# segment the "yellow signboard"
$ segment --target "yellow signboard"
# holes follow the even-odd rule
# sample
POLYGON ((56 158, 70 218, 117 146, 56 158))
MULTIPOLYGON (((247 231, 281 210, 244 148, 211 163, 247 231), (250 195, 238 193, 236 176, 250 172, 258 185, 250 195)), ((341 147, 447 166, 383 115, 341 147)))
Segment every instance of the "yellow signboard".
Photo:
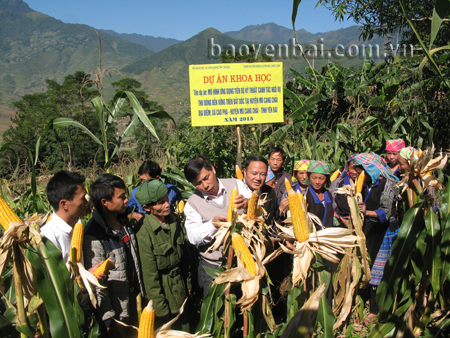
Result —
POLYGON ((283 67, 281 62, 270 62, 266 63, 232 63, 191 65, 189 69, 190 94, 192 126, 232 125, 251 124, 274 123, 283 122, 283 67))

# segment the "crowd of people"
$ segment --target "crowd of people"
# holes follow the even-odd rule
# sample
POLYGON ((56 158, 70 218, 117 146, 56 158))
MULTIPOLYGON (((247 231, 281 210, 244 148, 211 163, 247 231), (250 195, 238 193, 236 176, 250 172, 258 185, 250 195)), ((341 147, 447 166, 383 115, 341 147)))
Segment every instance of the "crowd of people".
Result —
MULTIPOLYGON (((75 172, 60 171, 51 178, 47 186, 48 199, 54 210, 50 220, 41 229, 41 234, 59 248, 65 261, 69 259, 71 238, 74 224, 89 211, 89 200, 94 209, 84 231, 83 250, 83 264, 91 272, 109 257, 116 267, 98 278, 105 288, 95 288, 98 305, 95 311, 105 337, 127 337, 130 329, 118 322, 137 326, 136 295, 141 294, 144 300, 152 300, 156 316, 156 327, 169 321, 177 315, 186 298, 195 294, 205 299, 213 278, 210 272, 216 270, 223 262, 222 247, 212 253, 208 250, 221 223, 226 221, 232 189, 237 188, 239 193, 234 202, 239 213, 246 213, 249 198, 255 190, 259 192, 265 213, 265 222, 271 229, 267 243, 275 248, 277 244, 275 223, 280 223, 290 215, 285 180, 290 181, 294 190, 303 194, 307 204, 307 211, 317 216, 316 229, 335 226, 348 228, 350 212, 346 196, 340 193, 344 185, 355 184, 360 173, 365 172, 365 180, 359 207, 364 216, 363 226, 372 275, 370 286, 360 292, 370 304, 370 313, 366 318, 365 323, 375 320, 378 312, 375 294, 403 216, 402 202, 397 185, 402 172, 408 169, 410 159, 417 155, 417 151, 400 140, 387 140, 385 159, 374 153, 355 154, 350 156, 344 169, 338 178, 330 183, 331 166, 327 163, 315 160, 303 159, 296 161, 292 175, 284 170, 286 155, 282 149, 275 147, 269 153, 267 159, 258 155, 249 156, 243 166, 243 180, 232 178, 217 178, 214 166, 201 154, 187 162, 184 167, 185 178, 197 188, 188 199, 184 208, 185 222, 175 211, 175 206, 184 198, 175 186, 161 182, 161 167, 153 161, 145 161, 139 169, 140 185, 127 197, 125 183, 120 177, 110 174, 103 174, 90 186, 88 199, 85 187, 85 177, 75 172)), ((282 255, 269 264, 267 268, 276 290, 293 267, 289 255, 282 255)), ((178 329, 189 332, 195 329, 188 301, 185 312, 174 324, 178 329)), ((329 264, 332 273, 337 264, 329 264)), ((331 286, 327 295, 332 296, 331 286)))

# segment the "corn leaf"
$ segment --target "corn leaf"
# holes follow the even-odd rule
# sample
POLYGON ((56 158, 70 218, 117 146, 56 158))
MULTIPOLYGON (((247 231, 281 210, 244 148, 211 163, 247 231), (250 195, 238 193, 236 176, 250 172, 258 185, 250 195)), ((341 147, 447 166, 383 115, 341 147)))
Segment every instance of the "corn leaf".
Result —
POLYGON ((391 308, 395 302, 395 298, 403 276, 407 270, 406 267, 410 260, 410 252, 424 226, 422 203, 418 203, 406 212, 396 240, 393 245, 391 256, 385 266, 383 278, 378 288, 376 299, 380 309, 380 319, 383 320, 391 313, 391 308))
MULTIPOLYGON (((318 321, 321 325, 324 331, 323 338, 333 338, 334 336, 333 325, 334 327, 335 317, 333 311, 330 305, 327 300, 327 292, 326 289, 320 300, 317 318, 318 321)), ((324 270, 319 272, 318 271, 319 279, 319 283, 327 284, 327 288, 333 288, 331 281, 331 272, 324 270)))
POLYGON ((444 18, 446 18, 447 14, 449 13, 450 7, 450 1, 448 0, 437 0, 433 12, 431 27, 431 33, 430 38, 429 49, 431 49, 440 27, 442 23, 444 18))
POLYGON ((427 214, 425 218, 426 232, 426 240, 428 252, 426 261, 427 268, 434 295, 438 294, 440 287, 440 274, 442 266, 441 261, 441 253, 440 244, 441 238, 440 225, 436 215, 433 211, 429 206, 427 214))
POLYGON ((428 49, 425 45, 415 28, 410 17, 409 16, 406 12, 403 5, 402 1, 399 1, 400 4, 405 18, 416 36, 426 55, 426 56, 432 65, 432 66, 439 76, 445 81, 439 68, 430 54, 429 50, 428 49))
POLYGON ((49 318, 52 336, 64 338, 77 338, 81 337, 80 327, 83 323, 77 322, 78 317, 76 311, 79 306, 77 302, 73 297, 73 288, 70 281, 69 273, 62 258, 60 250, 53 245, 50 241, 45 239, 35 247, 31 247, 26 251, 26 255, 30 262, 36 270, 37 276, 37 286, 39 293, 45 304, 49 318))
POLYGON ((92 140, 101 146, 103 146, 102 142, 88 129, 85 126, 78 122, 69 118, 57 118, 53 120, 52 127, 51 129, 56 129, 65 127, 70 126, 80 128, 81 130, 92 138, 92 140))
POLYGON ((312 337, 315 333, 315 329, 319 306, 320 304, 320 300, 326 289, 326 284, 322 284, 324 285, 319 286, 303 306, 294 316, 289 322, 284 331, 281 338, 303 338, 312 337))
POLYGON ((395 329, 395 323, 389 322, 387 323, 380 323, 376 325, 374 329, 370 332, 369 338, 383 338, 387 335, 394 329, 395 329))
POLYGON ((127 95, 127 96, 134 111, 134 112, 138 117, 144 125, 159 142, 159 138, 153 125, 149 119, 146 112, 144 110, 139 102, 133 93, 129 91, 125 91, 123 92, 119 92, 115 95, 119 96, 123 94, 127 95))
MULTIPOLYGON (((450 217, 447 217, 447 222, 442 224, 444 225, 442 231, 443 231, 441 245, 441 256, 442 266, 441 277, 441 281, 442 285, 444 283, 446 279, 449 279, 450 269, 450 217)), ((448 183, 447 187, 450 185, 448 183)))
POLYGON ((285 88, 287 87, 283 88, 283 93, 295 103, 303 105, 304 103, 302 99, 294 93, 287 88, 285 88))
POLYGON ((203 301, 201 308, 200 316, 200 320, 196 330, 199 334, 203 334, 211 331, 213 323, 214 313, 214 302, 216 298, 221 297, 224 291, 225 284, 211 284, 207 297, 203 301))

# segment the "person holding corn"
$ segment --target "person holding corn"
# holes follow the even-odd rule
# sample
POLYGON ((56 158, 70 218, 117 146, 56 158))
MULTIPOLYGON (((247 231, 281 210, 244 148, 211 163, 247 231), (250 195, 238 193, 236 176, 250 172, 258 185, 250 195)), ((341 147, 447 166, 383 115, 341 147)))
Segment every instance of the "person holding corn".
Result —
POLYGON ((307 172, 310 162, 310 160, 300 160, 294 163, 293 178, 297 179, 297 184, 295 185, 294 190, 296 192, 300 192, 304 195, 306 194, 308 187, 308 170, 307 172))
MULTIPOLYGON (((387 230, 389 226, 389 220, 391 216, 393 204, 395 199, 398 194, 398 189, 394 186, 398 181, 398 179, 380 156, 374 153, 363 153, 356 155, 353 159, 353 165, 358 174, 364 173, 364 183, 362 191, 362 197, 363 201, 359 203, 359 209, 364 215, 363 231, 366 238, 366 247, 370 260, 369 265, 372 270, 387 230)), ((375 298, 377 285, 370 285, 361 291, 361 295, 364 301, 370 300, 369 314, 365 317, 364 324, 366 325, 376 320, 378 309, 375 298)))
POLYGON ((332 227, 333 225, 334 213, 332 197, 325 187, 329 180, 331 173, 331 166, 327 163, 319 161, 311 160, 307 169, 309 184, 305 199, 308 206, 308 212, 309 212, 315 215, 322 221, 322 225, 314 223, 318 231, 322 227, 332 227))
POLYGON ((88 209, 89 203, 86 198, 86 191, 84 186, 85 176, 75 172, 71 172, 63 170, 56 173, 49 181, 46 188, 47 197, 54 211, 45 225, 41 229, 41 235, 48 239, 61 251, 64 262, 68 262, 70 254, 73 229, 78 219, 86 215, 88 209))
MULTIPOLYGON (((144 182, 136 192, 136 198, 146 212, 144 216, 143 223, 136 235, 138 242, 144 282, 147 298, 152 301, 156 316, 157 326, 164 324, 177 315, 184 301, 191 293, 192 288, 188 247, 188 242, 183 230, 180 219, 170 210, 170 206, 167 187, 160 180, 152 179, 144 182)), ((185 310, 175 324, 183 331, 189 332, 189 320, 188 311, 185 310)))
POLYGON ((345 185, 356 185, 358 177, 358 172, 354 169, 353 158, 358 154, 353 154, 348 158, 347 163, 343 171, 335 181, 330 185, 329 191, 332 195, 333 199, 333 205, 336 217, 336 218, 341 226, 349 227, 350 210, 346 194, 342 194, 335 192, 340 188, 341 188, 345 185))
MULTIPOLYGON (((221 265, 222 249, 220 248, 212 253, 206 252, 214 240, 214 236, 220 226, 217 222, 223 222, 227 221, 227 217, 230 197, 234 188, 241 192, 243 186, 243 182, 234 178, 226 179, 219 179, 216 175, 216 171, 213 165, 204 156, 200 155, 188 161, 184 167, 184 172, 186 179, 194 185, 196 189, 187 202, 185 206, 184 212, 186 216, 185 226, 187 238, 191 244, 197 246, 199 254, 198 283, 200 288, 203 289, 203 298, 206 298, 213 277, 206 273, 205 267, 215 270, 221 265)), ((237 210, 241 212, 248 207, 248 199, 241 194, 239 194, 234 201, 237 210)))
POLYGON ((126 185, 121 178, 111 174, 103 174, 90 186, 90 197, 95 209, 85 229, 83 244, 84 265, 87 269, 105 260, 109 259, 115 266, 110 270, 107 278, 100 283, 106 288, 96 288, 95 292, 98 304, 96 311, 103 337, 120 338, 128 337, 132 334, 133 330, 120 324, 118 321, 137 326, 138 320, 136 298, 140 292, 145 298, 145 290, 142 279, 137 240, 133 231, 130 226, 125 212, 128 200, 125 194, 126 185))

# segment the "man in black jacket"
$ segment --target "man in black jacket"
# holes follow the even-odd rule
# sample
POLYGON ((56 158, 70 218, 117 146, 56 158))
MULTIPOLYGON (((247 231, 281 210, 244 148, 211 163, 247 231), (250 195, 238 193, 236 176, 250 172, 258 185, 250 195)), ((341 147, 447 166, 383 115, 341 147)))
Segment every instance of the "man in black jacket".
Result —
POLYGON ((272 227, 274 226, 273 221, 276 216, 278 205, 275 190, 265 184, 268 168, 268 163, 266 159, 258 155, 253 155, 248 157, 244 164, 244 170, 243 168, 245 190, 241 193, 246 198, 250 198, 253 191, 258 190, 260 195, 265 201, 263 205, 264 208, 267 213, 266 224, 272 227))

